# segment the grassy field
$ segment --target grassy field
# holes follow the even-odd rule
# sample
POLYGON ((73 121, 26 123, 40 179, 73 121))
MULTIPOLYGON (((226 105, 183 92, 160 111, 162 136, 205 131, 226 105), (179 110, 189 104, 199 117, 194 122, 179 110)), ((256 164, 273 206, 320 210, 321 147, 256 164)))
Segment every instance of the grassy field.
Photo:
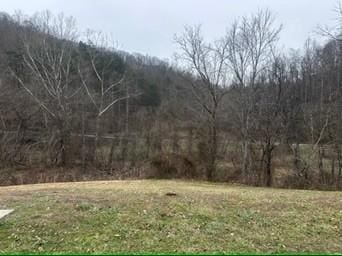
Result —
POLYGON ((235 186, 231 185, 194 182, 147 180, 149 181, 121 181, 51 184, 5 187, 0 187, 0 207, 14 208, 15 212, 4 219, 0 220, 0 252, 123 252, 304 252, 342 252, 342 192, 328 192, 270 189, 235 186), (169 192, 176 193, 176 196, 167 196, 169 192))

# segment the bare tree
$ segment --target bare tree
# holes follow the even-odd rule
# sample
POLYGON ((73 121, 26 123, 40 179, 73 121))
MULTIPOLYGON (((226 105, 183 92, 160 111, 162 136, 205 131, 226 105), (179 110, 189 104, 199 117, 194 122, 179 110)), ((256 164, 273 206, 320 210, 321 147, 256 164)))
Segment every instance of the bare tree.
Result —
MULTIPOLYGON (((228 68, 225 61, 228 55, 228 42, 222 39, 211 43, 206 43, 202 36, 200 25, 193 27, 185 27, 184 34, 175 37, 175 41, 179 48, 180 52, 177 57, 187 70, 188 74, 184 76, 191 87, 192 94, 201 108, 205 118, 209 125, 209 131, 205 136, 209 137, 208 148, 208 160, 206 170, 206 175, 208 180, 213 179, 213 174, 216 168, 218 144, 218 127, 219 125, 218 114, 222 100, 227 91, 225 90, 229 84, 229 75, 228 68), (188 79, 190 73, 194 78, 188 79)), ((202 116, 199 112, 197 115, 202 116)))
POLYGON ((244 17, 240 20, 236 21, 228 31, 225 40, 228 47, 228 53, 226 61, 234 75, 234 83, 237 89, 237 96, 232 99, 231 103, 235 110, 236 119, 239 125, 241 144, 242 142, 242 164, 241 168, 243 177, 246 176, 249 165, 249 156, 248 151, 250 140, 250 132, 251 124, 250 115, 254 105, 254 97, 258 87, 257 81, 259 80, 260 76, 271 63, 275 48, 282 26, 276 26, 274 17, 269 10, 261 10, 249 17, 244 17))
POLYGON ((111 46, 109 42, 108 37, 101 32, 88 31, 86 35, 87 41, 87 45, 83 44, 82 48, 80 49, 83 53, 83 63, 79 65, 78 70, 83 86, 88 97, 95 110, 95 126, 94 149, 94 156, 96 159, 96 153, 98 146, 101 118, 106 113, 116 104, 123 100, 127 100, 131 97, 139 95, 135 93, 130 94, 128 88, 128 81, 125 75, 124 64, 122 60, 115 51, 115 47, 111 46))
POLYGON ((253 144, 260 145, 261 149, 260 169, 258 172, 259 176, 258 183, 268 186, 272 186, 273 178, 273 158, 276 147, 281 143, 284 129, 284 123, 283 112, 286 111, 285 96, 285 89, 287 81, 287 70, 286 59, 282 56, 275 56, 273 64, 266 70, 259 81, 261 87, 256 94, 256 103, 251 114, 251 137, 253 144))
POLYGON ((75 58, 74 42, 77 38, 77 32, 75 26, 75 20, 71 17, 67 17, 62 14, 54 16, 47 11, 45 12, 36 14, 32 19, 24 21, 23 25, 27 26, 27 30, 33 32, 24 34, 22 41, 24 50, 22 56, 24 64, 31 74, 30 79, 23 78, 21 74, 11 69, 11 73, 16 79, 20 85, 40 107, 46 117, 52 120, 53 127, 50 127, 53 134, 51 138, 49 148, 54 146, 58 148, 56 158, 60 155, 62 165, 66 164, 67 158, 67 146, 69 142, 70 131, 71 103, 75 95, 80 91, 81 87, 74 83, 76 78, 74 70, 75 58))

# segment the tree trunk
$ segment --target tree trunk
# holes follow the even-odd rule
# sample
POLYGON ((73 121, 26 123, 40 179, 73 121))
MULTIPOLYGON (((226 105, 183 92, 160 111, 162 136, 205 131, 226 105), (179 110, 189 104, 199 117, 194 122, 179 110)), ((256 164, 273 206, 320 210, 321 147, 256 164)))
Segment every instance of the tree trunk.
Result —
POLYGON ((93 157, 93 161, 94 163, 97 159, 97 152, 99 136, 100 124, 100 116, 97 115, 95 121, 95 129, 94 142, 93 157))
MULTIPOLYGON (((60 164, 61 166, 65 166, 67 165, 70 152, 69 153, 70 144, 70 140, 71 136, 69 128, 69 123, 67 118, 63 119, 61 119, 57 120, 58 133, 59 135, 57 138, 59 142, 59 146, 57 154, 57 156, 60 155, 60 164)), ((56 159, 57 161, 58 163, 58 159, 56 159)))
POLYGON ((81 124, 81 133, 82 139, 81 137, 82 142, 81 149, 81 155, 82 167, 82 171, 85 172, 86 168, 86 147, 85 142, 86 144, 85 135, 85 124, 84 111, 83 109, 81 119, 82 117, 81 124))
POLYGON ((178 153, 178 139, 179 141, 178 136, 177 129, 173 129, 172 145, 172 150, 173 152, 171 153, 176 154, 178 153))
POLYGON ((320 144, 318 152, 318 167, 320 176, 320 180, 323 185, 325 182, 324 166, 323 163, 324 153, 324 149, 320 144))
POLYGON ((68 130, 63 130, 62 132, 61 130, 60 147, 61 161, 60 165, 64 167, 65 166, 66 166, 68 162, 69 152, 70 136, 68 130))
POLYGON ((126 113, 125 124, 125 132, 128 136, 129 128, 129 94, 128 87, 126 84, 126 111, 125 115, 126 113))
POLYGON ((210 135, 209 150, 209 161, 207 169, 207 179, 210 181, 214 180, 213 179, 213 175, 216 170, 217 154, 217 147, 218 149, 217 140, 217 136, 216 117, 216 113, 214 110, 212 117, 212 122, 210 135))
POLYGON ((188 155, 190 156, 192 155, 193 143, 193 130, 191 127, 189 130, 187 147, 188 155))
POLYGON ((110 152, 109 152, 107 164, 107 169, 110 170, 111 170, 112 166, 113 159, 114 155, 114 151, 116 143, 114 142, 116 142, 116 138, 113 138, 111 144, 110 152))
POLYGON ((300 167, 300 151, 299 144, 297 141, 294 145, 293 153, 294 155, 294 163, 293 161, 294 165, 295 173, 298 175, 300 175, 301 170, 300 167))
POLYGON ((337 158, 338 164, 338 177, 341 177, 342 173, 342 158, 340 146, 338 143, 335 147, 336 147, 337 158))
POLYGON ((334 184, 335 182, 335 156, 333 156, 333 158, 331 160, 331 184, 334 184))
POLYGON ((247 139, 244 139, 242 143, 242 161, 241 174, 243 179, 246 179, 248 170, 248 153, 249 143, 247 139))
POLYGON ((271 188, 273 179, 272 166, 272 153, 273 149, 269 142, 268 141, 266 148, 265 157, 266 155, 266 163, 265 167, 266 177, 266 186, 271 188))

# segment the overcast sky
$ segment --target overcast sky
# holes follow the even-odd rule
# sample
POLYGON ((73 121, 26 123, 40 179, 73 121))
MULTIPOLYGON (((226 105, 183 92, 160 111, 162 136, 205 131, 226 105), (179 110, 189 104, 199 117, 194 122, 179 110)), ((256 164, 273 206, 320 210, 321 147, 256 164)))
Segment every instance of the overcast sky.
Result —
POLYGON ((16 10, 20 10, 27 14, 48 9, 54 13, 64 12, 65 14, 74 16, 77 20, 79 28, 83 30, 88 28, 96 30, 101 30, 112 35, 121 45, 121 49, 130 52, 136 52, 170 59, 176 48, 172 41, 174 34, 182 32, 184 24, 192 25, 202 24, 205 35, 209 40, 217 38, 224 33, 225 29, 235 18, 255 12, 259 8, 268 8, 277 15, 277 22, 282 23, 284 27, 281 37, 281 45, 286 45, 287 48, 301 48, 307 38, 315 36, 314 31, 318 24, 325 25, 334 25, 336 15, 333 10, 337 4, 337 0, 95 0, 0 0, 0 10, 12 14, 16 10))

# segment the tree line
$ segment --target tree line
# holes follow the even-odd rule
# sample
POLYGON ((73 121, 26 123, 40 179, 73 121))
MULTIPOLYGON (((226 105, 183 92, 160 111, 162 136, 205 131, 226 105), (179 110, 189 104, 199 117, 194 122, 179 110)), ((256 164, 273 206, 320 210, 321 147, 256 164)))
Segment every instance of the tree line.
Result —
POLYGON ((262 186, 340 188, 342 173, 342 129, 341 41, 339 34, 321 30, 328 40, 322 45, 309 39, 302 50, 279 51, 279 36, 283 26, 276 26, 274 15, 268 10, 260 10, 254 14, 240 18, 228 27, 225 34, 219 39, 209 42, 204 38, 200 26, 186 26, 183 32, 173 38, 177 48, 177 67, 154 57, 126 53, 117 49, 116 44, 103 33, 89 30, 82 34, 77 28, 75 19, 62 14, 54 15, 47 11, 29 17, 20 13, 10 16, 4 13, 0 15, 0 162, 0 183, 5 184, 58 180, 79 180, 83 178, 191 178, 215 181, 233 181, 262 186), (49 174, 39 180, 42 170, 54 170, 49 174))

